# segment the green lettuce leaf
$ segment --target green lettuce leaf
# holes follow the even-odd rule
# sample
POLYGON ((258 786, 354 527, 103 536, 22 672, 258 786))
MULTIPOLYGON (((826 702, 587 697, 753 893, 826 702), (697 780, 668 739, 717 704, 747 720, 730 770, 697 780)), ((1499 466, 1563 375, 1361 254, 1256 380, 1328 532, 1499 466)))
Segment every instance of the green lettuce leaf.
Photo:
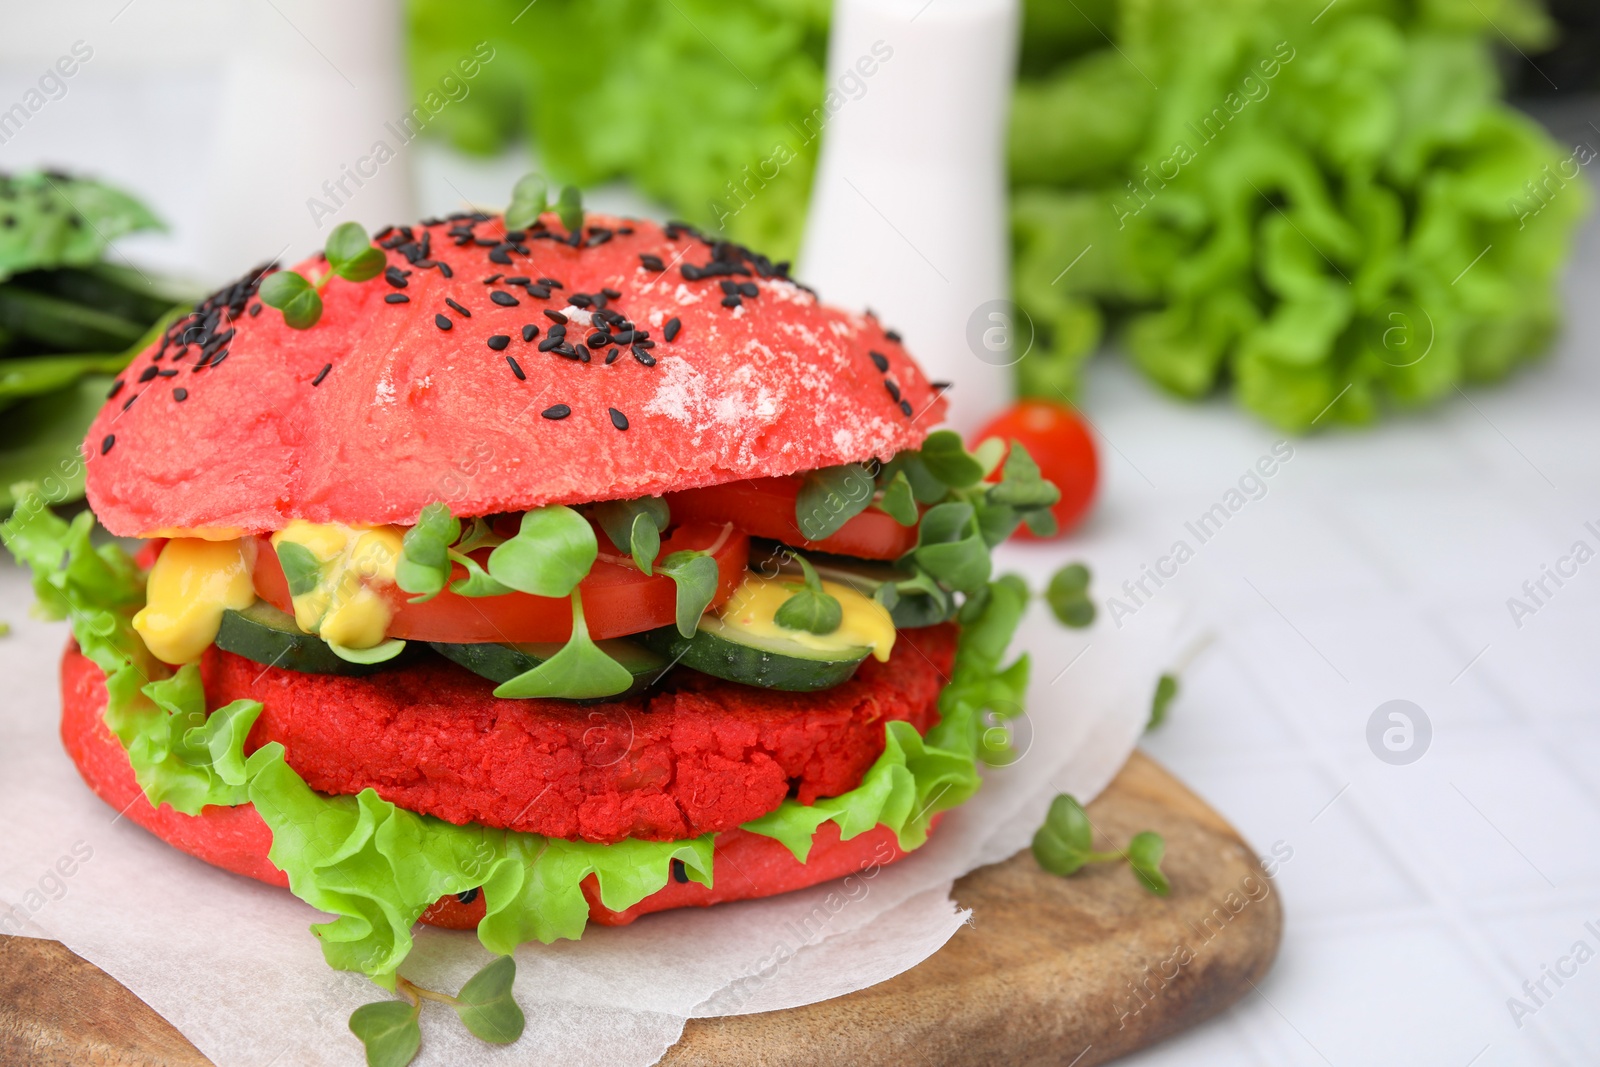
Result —
POLYGON ((83 266, 98 262, 111 241, 130 233, 164 228, 159 219, 132 196, 100 182, 53 173, 35 172, 0 177, 0 194, 5 198, 5 212, 15 222, 0 229, 0 280, 24 271, 70 265, 83 266))

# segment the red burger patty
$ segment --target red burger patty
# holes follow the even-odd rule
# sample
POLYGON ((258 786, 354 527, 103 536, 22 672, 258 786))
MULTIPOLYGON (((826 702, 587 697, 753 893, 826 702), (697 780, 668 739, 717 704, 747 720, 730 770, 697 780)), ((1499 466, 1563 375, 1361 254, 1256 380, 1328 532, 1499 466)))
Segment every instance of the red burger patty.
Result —
POLYGON ((368 787, 401 807, 459 824, 471 822, 568 839, 613 842, 628 838, 676 840, 729 829, 774 810, 788 796, 806 804, 853 789, 883 750, 885 722, 904 719, 924 733, 937 719, 937 699, 953 661, 956 629, 949 625, 901 633, 888 663, 868 659, 849 682, 817 693, 787 693, 734 684, 680 669, 671 690, 587 707, 558 701, 495 699, 490 682, 438 657, 364 678, 312 675, 271 668, 212 647, 201 664, 210 707, 241 698, 260 700, 265 707, 248 740, 249 751, 274 740, 285 745, 287 762, 315 789, 329 794, 355 794, 368 787))

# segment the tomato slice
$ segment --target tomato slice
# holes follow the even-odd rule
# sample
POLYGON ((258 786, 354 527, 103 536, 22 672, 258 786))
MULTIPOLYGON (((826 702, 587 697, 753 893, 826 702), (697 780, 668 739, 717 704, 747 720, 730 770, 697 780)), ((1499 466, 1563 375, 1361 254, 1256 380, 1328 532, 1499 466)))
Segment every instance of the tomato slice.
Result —
POLYGON ((916 528, 902 526, 886 513, 870 508, 849 519, 834 535, 816 542, 802 538, 796 515, 796 503, 802 482, 800 475, 740 481, 665 494, 674 521, 730 522, 751 535, 778 540, 796 548, 868 559, 889 560, 899 558, 916 545, 916 528))
MULTIPOLYGON (((447 590, 424 603, 410 603, 405 592, 390 586, 395 612, 387 636, 409 640, 461 643, 498 642, 566 642, 571 636, 571 608, 568 599, 539 597, 517 592, 491 597, 465 597, 447 590)), ((676 585, 671 579, 659 574, 646 576, 629 563, 615 563, 600 559, 579 585, 587 627, 593 639, 619 637, 672 624, 676 617, 676 585)), ((743 578, 748 560, 748 536, 720 524, 682 523, 662 539, 661 556, 680 550, 712 550, 720 571, 715 607, 725 601, 743 578)), ((293 612, 287 584, 269 539, 261 536, 254 581, 257 594, 283 611, 293 612)), ((465 577, 465 569, 455 566, 453 578, 465 577)), ((487 559, 487 550, 473 554, 481 563, 487 559)), ((602 552, 615 551, 601 537, 602 552)))

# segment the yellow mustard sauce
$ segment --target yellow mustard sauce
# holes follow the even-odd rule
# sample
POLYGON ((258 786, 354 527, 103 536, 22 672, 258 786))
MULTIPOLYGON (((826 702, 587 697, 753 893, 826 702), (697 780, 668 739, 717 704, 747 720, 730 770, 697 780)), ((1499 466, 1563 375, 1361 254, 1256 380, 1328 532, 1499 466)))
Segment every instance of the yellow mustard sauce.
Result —
POLYGON ((292 598, 297 625, 307 633, 317 633, 327 642, 353 649, 371 648, 384 642, 393 613, 390 604, 372 586, 394 584, 396 567, 401 556, 403 531, 394 525, 363 529, 337 524, 315 524, 298 518, 271 536, 275 550, 287 542, 304 548, 322 564, 315 587, 292 598))
POLYGON ((216 541, 193 538, 169 539, 152 567, 147 581, 146 604, 133 618, 133 626, 153 654, 166 663, 179 664, 195 661, 216 638, 224 610, 246 608, 257 599, 252 582, 254 543, 245 540, 216 541))
POLYGON ((759 640, 786 641, 819 651, 839 651, 866 647, 878 661, 887 661, 894 645, 896 633, 890 613, 878 603, 845 585, 829 581, 821 582, 824 591, 839 600, 842 611, 841 624, 832 634, 820 635, 801 630, 791 630, 778 625, 774 617, 779 608, 794 592, 799 583, 797 579, 771 579, 749 573, 718 614, 723 624, 733 626, 759 640))

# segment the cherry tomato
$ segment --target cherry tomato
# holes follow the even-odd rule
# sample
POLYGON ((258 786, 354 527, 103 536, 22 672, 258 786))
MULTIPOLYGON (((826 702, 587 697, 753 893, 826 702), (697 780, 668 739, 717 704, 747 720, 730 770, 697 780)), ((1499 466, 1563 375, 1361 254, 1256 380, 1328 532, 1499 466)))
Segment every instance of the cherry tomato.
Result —
MULTIPOLYGON (((1020 441, 1039 466, 1042 476, 1056 485, 1062 497, 1052 509, 1059 527, 1057 536, 1064 535, 1080 522, 1092 503, 1098 480, 1097 452, 1091 436, 1075 412, 1066 405, 1050 401, 1029 399, 1018 402, 993 420, 974 436, 973 445, 992 437, 1020 441)), ((1038 539, 1023 525, 1014 536, 1024 539, 1038 539)))
MULTIPOLYGON (((405 592, 389 586, 395 612, 386 634, 399 639, 461 643, 496 642, 566 642, 571 636, 571 605, 567 599, 539 597, 516 592, 492 597, 464 597, 447 589, 424 603, 410 603, 405 592)), ((676 617, 676 584, 660 573, 647 577, 630 563, 598 559, 579 586, 587 626, 593 639, 619 637, 672 624, 676 617)), ((739 531, 704 523, 683 523, 672 530, 662 541, 661 557, 682 549, 712 550, 719 569, 719 586, 713 605, 721 605, 743 579, 748 559, 748 537, 739 531)), ((254 578, 257 594, 285 612, 293 612, 287 584, 269 539, 261 536, 254 578)), ((615 551, 601 536, 602 554, 615 551)), ((456 565, 453 578, 465 578, 465 569, 456 565)), ((483 564, 489 552, 482 550, 473 557, 483 564)))
POLYGON ((800 475, 740 481, 666 494, 674 521, 731 522, 750 535, 777 540, 796 548, 863 558, 884 560, 897 559, 916 544, 916 528, 902 526, 883 511, 869 508, 848 520, 834 535, 816 542, 801 537, 796 514, 796 502, 802 482, 800 475))

